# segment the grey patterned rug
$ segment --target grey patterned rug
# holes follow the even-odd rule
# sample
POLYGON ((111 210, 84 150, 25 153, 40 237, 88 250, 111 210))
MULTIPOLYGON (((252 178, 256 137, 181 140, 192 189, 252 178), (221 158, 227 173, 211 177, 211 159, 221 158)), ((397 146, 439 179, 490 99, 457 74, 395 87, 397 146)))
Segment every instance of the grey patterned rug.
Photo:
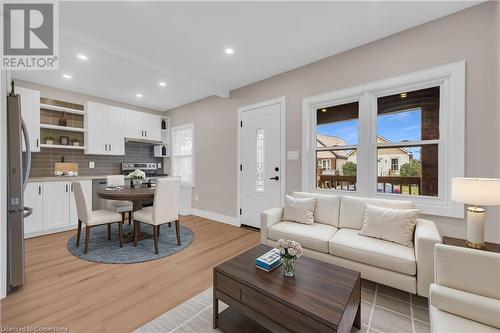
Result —
MULTIPOLYGON (((83 254, 85 235, 85 230, 83 228, 79 247, 76 247, 76 230, 74 236, 69 239, 67 246, 70 253, 84 260, 101 263, 120 264, 136 263, 154 260, 172 255, 182 250, 191 244, 194 238, 194 233, 188 227, 181 225, 180 233, 181 237, 181 245, 177 246, 175 227, 173 223, 171 228, 166 224, 161 226, 160 230, 159 245, 159 254, 155 255, 154 242, 152 237, 139 241, 137 247, 133 247, 133 242, 128 243, 124 243, 122 248, 119 247, 118 232, 118 224, 112 224, 111 241, 107 237, 107 225, 91 227, 88 254, 83 254)), ((152 235, 153 231, 151 226, 145 224, 141 224, 141 231, 145 232, 152 235)), ((132 226, 125 223, 123 231, 124 236, 132 231, 132 226)))

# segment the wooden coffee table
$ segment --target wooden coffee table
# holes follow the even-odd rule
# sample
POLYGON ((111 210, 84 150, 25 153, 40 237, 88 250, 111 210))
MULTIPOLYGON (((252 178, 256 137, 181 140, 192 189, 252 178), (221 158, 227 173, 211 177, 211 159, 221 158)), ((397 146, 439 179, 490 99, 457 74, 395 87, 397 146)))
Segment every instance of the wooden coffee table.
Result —
POLYGON ((227 332, 350 332, 353 325, 357 328, 361 328, 361 288, 360 273, 334 265, 301 256, 297 261, 295 278, 285 278, 282 274, 282 265, 269 273, 255 267, 255 259, 272 248, 264 245, 260 245, 214 268, 213 287, 213 326, 227 332), (218 314, 219 299, 230 307, 218 314))

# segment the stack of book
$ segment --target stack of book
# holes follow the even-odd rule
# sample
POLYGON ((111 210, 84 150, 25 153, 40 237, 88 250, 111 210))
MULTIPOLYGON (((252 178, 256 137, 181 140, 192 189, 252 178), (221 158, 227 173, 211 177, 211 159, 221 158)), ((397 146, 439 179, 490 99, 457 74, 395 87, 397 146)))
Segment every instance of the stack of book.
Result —
POLYGON ((268 272, 279 266, 281 263, 281 258, 280 253, 278 249, 272 249, 256 259, 256 266, 261 269, 268 272))

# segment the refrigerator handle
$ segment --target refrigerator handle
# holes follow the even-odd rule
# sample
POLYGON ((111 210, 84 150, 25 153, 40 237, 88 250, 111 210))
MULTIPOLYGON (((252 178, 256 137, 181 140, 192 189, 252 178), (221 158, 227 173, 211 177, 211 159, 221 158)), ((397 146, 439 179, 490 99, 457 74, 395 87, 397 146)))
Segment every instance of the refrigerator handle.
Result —
POLYGON ((23 192, 26 187, 30 173, 31 169, 31 149, 30 145, 29 136, 26 126, 23 120, 21 119, 22 132, 24 137, 26 149, 25 158, 25 166, 26 168, 22 185, 23 190, 23 192))
POLYGON ((25 211, 24 215, 23 213, 23 218, 26 218, 30 216, 30 214, 31 216, 33 212, 33 208, 27 207, 23 207, 23 211, 25 211))

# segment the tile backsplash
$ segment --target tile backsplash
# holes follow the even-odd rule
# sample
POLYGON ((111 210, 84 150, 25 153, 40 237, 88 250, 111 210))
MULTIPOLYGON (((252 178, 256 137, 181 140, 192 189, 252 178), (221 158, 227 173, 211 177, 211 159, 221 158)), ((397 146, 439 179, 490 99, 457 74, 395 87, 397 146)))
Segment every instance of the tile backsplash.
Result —
POLYGON ((150 144, 134 142, 127 142, 125 145, 125 156, 85 155, 82 150, 49 148, 42 148, 40 152, 32 154, 32 167, 30 177, 40 177, 53 176, 54 172, 54 164, 61 161, 61 158, 64 157, 64 161, 78 163, 79 169, 79 175, 84 176, 121 174, 121 162, 148 162, 163 163, 163 158, 154 158, 154 146, 150 144), (89 162, 95 162, 95 167, 92 169, 89 168, 89 162))

